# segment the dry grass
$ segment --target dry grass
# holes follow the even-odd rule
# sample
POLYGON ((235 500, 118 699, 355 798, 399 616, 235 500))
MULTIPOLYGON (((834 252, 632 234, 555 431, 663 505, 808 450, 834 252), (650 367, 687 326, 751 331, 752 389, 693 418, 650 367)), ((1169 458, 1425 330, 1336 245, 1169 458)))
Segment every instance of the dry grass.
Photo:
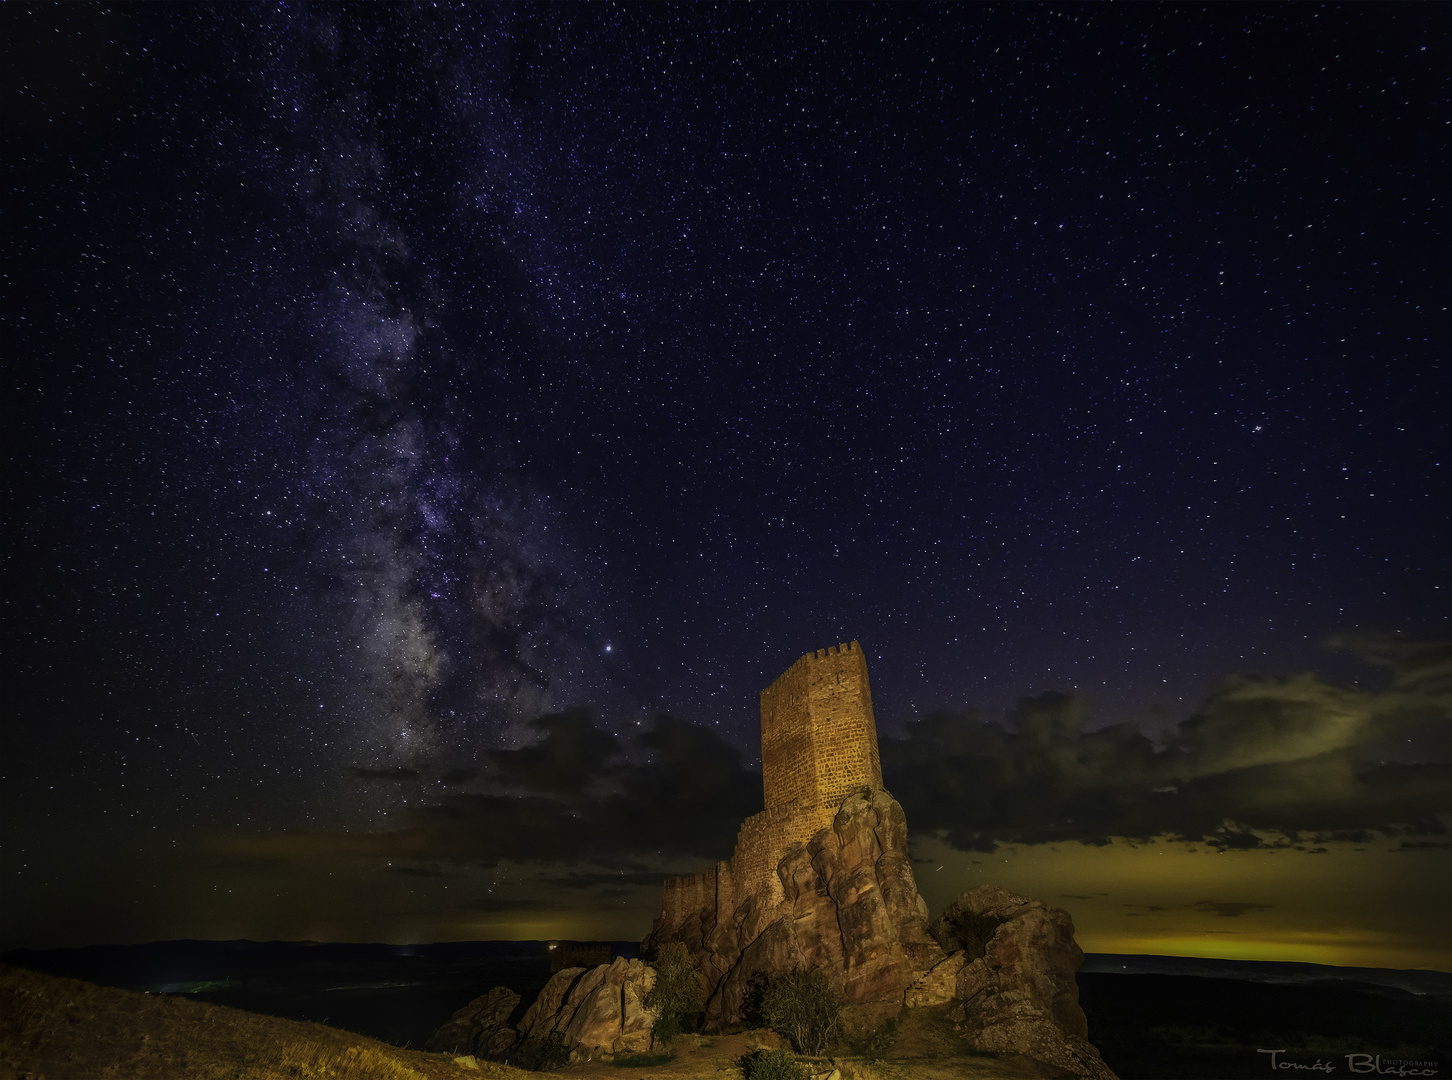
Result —
POLYGON ((213 1080, 466 1080, 471 1077, 516 1080, 534 1075, 503 1065, 469 1060, 472 1068, 448 1055, 410 1051, 323 1025, 264 1016, 177 997, 127 991, 0 966, 0 1080, 98 1080, 102 1078, 213 1080))

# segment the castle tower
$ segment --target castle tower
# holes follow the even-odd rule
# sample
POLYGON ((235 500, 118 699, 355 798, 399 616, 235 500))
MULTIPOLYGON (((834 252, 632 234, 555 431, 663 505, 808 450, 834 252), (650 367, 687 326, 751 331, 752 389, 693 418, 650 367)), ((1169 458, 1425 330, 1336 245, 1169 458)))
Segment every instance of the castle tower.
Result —
POLYGON ((876 729, 865 660, 858 641, 804 655, 761 694, 762 759, 766 811, 793 804, 805 807, 835 807, 856 787, 883 788, 876 729))

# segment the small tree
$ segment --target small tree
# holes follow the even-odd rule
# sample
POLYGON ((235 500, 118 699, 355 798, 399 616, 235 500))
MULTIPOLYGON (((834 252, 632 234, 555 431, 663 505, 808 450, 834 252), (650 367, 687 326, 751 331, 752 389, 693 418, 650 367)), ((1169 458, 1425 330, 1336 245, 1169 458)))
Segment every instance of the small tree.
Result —
POLYGON ((839 1030, 844 1000, 819 970, 799 970, 773 980, 766 986, 761 1005, 762 1016, 771 1028, 789 1039, 799 1053, 819 1055, 839 1030))
POLYGON ((653 966, 656 973, 656 982, 644 999, 645 1006, 658 1011, 658 1017, 651 1031, 657 1040, 666 1041, 683 1031, 694 1029, 704 1004, 704 993, 695 963, 685 945, 679 942, 670 942, 662 947, 653 966))

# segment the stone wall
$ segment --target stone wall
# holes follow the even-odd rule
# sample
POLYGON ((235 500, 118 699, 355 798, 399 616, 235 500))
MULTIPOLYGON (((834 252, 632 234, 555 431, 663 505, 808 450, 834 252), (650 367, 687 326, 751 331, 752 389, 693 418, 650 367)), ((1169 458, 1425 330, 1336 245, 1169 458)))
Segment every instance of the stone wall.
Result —
POLYGON ((768 809, 746 820, 739 831, 734 854, 730 862, 732 889, 731 896, 718 898, 717 913, 728 913, 747 895, 757 895, 768 907, 781 903, 785 896, 775 869, 783 854, 794 846, 806 844, 819 831, 830 826, 837 811, 837 806, 804 806, 795 803, 768 809))
POLYGON ((667 925, 681 925, 692 915, 708 909, 714 911, 717 905, 716 893, 717 866, 695 874, 665 877, 662 921, 667 925))

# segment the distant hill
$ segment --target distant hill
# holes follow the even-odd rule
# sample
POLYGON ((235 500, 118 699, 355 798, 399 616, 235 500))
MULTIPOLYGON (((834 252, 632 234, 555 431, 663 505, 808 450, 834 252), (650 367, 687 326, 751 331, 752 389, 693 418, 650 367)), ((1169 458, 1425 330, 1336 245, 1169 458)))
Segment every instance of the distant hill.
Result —
POLYGON ((1392 969, 1345 967, 1293 962, 1248 961, 1187 957, 1102 953, 1086 955, 1081 972, 1111 974, 1151 974, 1229 979, 1277 985, 1310 985, 1318 983, 1338 983, 1365 988, 1388 988, 1452 1003, 1452 973, 1426 969, 1392 969))

